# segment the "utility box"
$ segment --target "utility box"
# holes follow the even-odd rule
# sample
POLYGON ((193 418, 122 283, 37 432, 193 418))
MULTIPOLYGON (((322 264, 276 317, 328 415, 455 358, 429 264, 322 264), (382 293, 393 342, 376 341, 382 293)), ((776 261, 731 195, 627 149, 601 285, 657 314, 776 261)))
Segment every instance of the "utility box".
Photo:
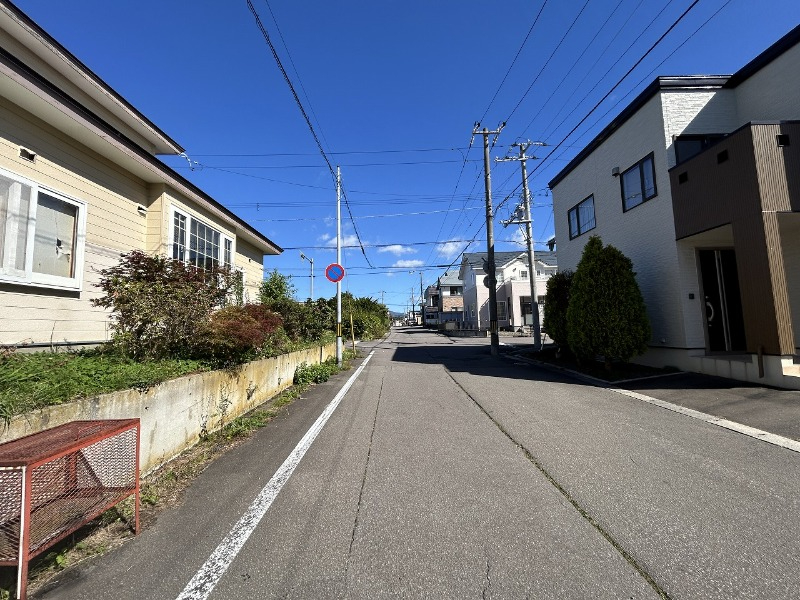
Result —
POLYGON ((11 441, 0 445, 0 566, 18 566, 17 598, 26 598, 28 566, 30 560, 129 496, 135 496, 133 533, 139 533, 139 419, 75 421, 11 441))

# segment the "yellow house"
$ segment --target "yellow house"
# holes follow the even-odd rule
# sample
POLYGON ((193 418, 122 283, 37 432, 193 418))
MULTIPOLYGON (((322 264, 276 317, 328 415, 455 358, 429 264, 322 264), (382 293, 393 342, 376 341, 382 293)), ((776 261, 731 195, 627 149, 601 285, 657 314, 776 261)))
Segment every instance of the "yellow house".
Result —
POLYGON ((245 295, 253 300, 263 276, 263 256, 280 254, 281 248, 156 158, 158 154, 181 154, 184 150, 14 5, 0 0, 0 345, 24 345, 36 347, 91 344, 108 339, 108 312, 91 306, 90 300, 99 296, 97 271, 117 263, 120 254, 136 249, 172 257, 202 266, 210 264, 227 265, 243 273, 245 295))

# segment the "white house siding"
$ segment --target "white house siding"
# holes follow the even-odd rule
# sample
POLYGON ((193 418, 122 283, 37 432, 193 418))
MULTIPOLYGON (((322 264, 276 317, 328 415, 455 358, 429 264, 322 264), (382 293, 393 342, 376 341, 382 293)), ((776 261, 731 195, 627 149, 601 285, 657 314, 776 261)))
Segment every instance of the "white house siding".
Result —
POLYGON ((657 94, 554 188, 553 193, 559 269, 576 269, 584 246, 591 235, 599 235, 604 243, 613 245, 631 259, 646 304, 653 333, 652 345, 685 348, 686 339, 683 327, 683 307, 680 300, 681 284, 676 246, 670 187, 667 170, 668 162, 660 95, 657 94), (619 177, 612 176, 612 168, 618 167, 621 173, 645 157, 653 151, 656 176, 657 196, 627 212, 623 212, 619 177), (569 240, 568 210, 593 193, 595 204, 596 228, 574 239, 569 240))
POLYGON ((235 266, 243 270, 244 274, 244 289, 245 301, 253 302, 257 302, 261 282, 263 278, 263 257, 261 252, 251 245, 241 239, 237 239, 235 245, 236 249, 235 262, 235 266))
POLYGON ((739 126, 752 121, 767 120, 791 120, 800 119, 800 74, 797 69, 800 64, 800 45, 796 45, 754 74, 736 88, 739 126))
POLYGON ((661 92, 662 114, 665 144, 669 151, 667 155, 667 168, 675 167, 676 161, 673 144, 676 136, 696 134, 727 133, 736 129, 740 124, 736 117, 736 98, 734 90, 706 89, 684 90, 665 90, 661 92))
POLYGON ((76 142, 67 139, 53 127, 0 97, 0 167, 85 203, 87 212, 85 252, 81 292, 56 292, 47 288, 0 285, 3 307, 8 309, 0 323, 0 344, 76 342, 87 342, 107 339, 107 317, 104 311, 91 307, 90 300, 100 294, 95 285, 99 278, 98 271, 117 262, 120 252, 144 247, 145 219, 137 211, 137 206, 147 202, 147 186, 97 154, 76 142), (20 145, 38 155, 33 163, 19 158, 20 145))

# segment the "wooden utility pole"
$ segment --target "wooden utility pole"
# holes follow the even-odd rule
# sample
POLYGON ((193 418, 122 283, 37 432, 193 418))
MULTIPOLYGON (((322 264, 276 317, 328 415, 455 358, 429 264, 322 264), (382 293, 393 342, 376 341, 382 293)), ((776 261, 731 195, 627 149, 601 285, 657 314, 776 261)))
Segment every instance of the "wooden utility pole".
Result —
POLYGON ((484 142, 485 195, 486 199, 487 256, 487 270, 489 294, 489 330, 491 341, 491 354, 496 357, 499 353, 499 337, 496 294, 496 270, 494 252, 493 211, 491 195, 490 154, 489 136, 494 135, 493 145, 506 123, 503 123, 496 131, 490 131, 485 128, 479 130, 480 124, 476 123, 473 130, 473 136, 482 134, 484 142))

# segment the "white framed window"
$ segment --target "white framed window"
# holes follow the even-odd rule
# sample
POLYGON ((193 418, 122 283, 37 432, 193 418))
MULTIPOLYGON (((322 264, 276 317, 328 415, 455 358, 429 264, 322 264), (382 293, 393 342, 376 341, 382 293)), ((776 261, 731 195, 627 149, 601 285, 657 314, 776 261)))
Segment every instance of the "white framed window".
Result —
POLYGON ((0 168, 0 281, 28 285, 77 290, 81 290, 86 234, 86 203, 64 195, 0 168))
POLYGON ((170 245, 172 246, 172 258, 192 265, 202 269, 208 269, 225 266, 232 269, 234 265, 234 240, 213 227, 189 214, 172 207, 172 224, 170 245))
POLYGON ((520 279, 528 279, 528 271, 526 270, 521 270, 520 273, 520 279))

